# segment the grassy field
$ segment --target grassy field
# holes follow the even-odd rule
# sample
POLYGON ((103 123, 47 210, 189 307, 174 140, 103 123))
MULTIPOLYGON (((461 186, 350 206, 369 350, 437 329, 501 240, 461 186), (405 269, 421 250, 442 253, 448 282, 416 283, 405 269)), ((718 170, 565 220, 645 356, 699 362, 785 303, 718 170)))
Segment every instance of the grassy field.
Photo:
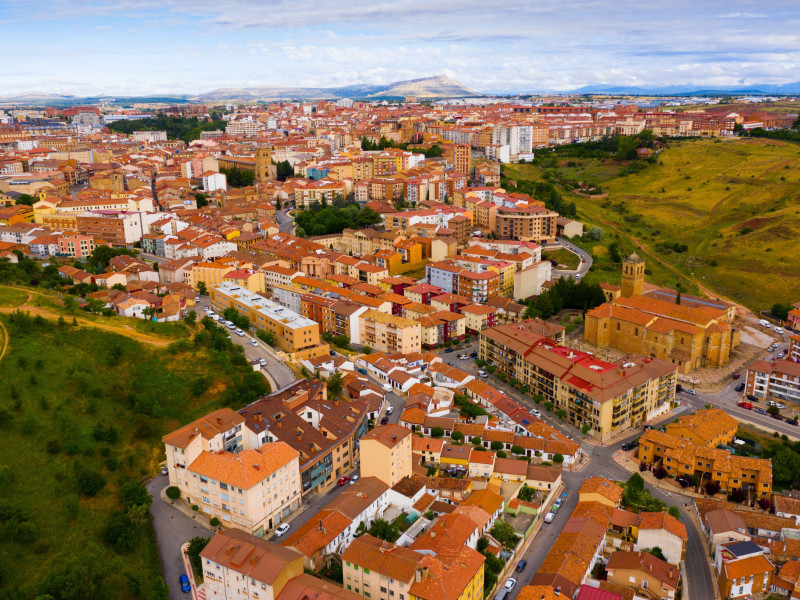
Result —
POLYGON ((579 257, 574 253, 564 249, 560 249, 558 250, 547 250, 542 252, 542 259, 544 260, 557 261, 560 269, 573 270, 577 268, 579 264, 579 257))
MULTIPOLYGON (((577 203, 581 221, 602 227, 606 233, 600 244, 606 247, 615 239, 626 253, 643 243, 647 250, 636 250, 648 260, 648 280, 661 285, 674 286, 679 280, 688 292, 693 286, 669 268, 715 292, 755 310, 770 308, 774 302, 796 302, 800 293, 800 262, 797 258, 796 242, 800 235, 800 145, 763 139, 674 141, 658 155, 656 162, 638 173, 621 175, 620 166, 613 161, 561 160, 557 171, 564 177, 590 180, 601 185, 608 198, 586 198, 565 193, 577 203), (668 266, 658 264, 653 257, 662 258, 668 266)), ((515 165, 506 173, 510 177, 540 179, 543 172, 535 165, 515 165)), ((603 273, 603 261, 597 262, 600 278, 612 281, 611 272, 603 273)), ((599 275, 590 273, 589 282, 599 275)))
POLYGON ((162 349, 139 343, 127 337, 88 326, 73 327, 68 313, 62 323, 40 317, 3 313, 0 318, 10 333, 10 348, 0 364, 0 587, 0 597, 28 599, 46 592, 59 598, 159 598, 160 566, 153 531, 146 516, 136 527, 133 542, 125 552, 110 546, 103 534, 113 513, 121 508, 119 489, 156 472, 163 453, 160 435, 233 399, 228 392, 254 373, 247 363, 225 345, 179 340, 162 349), (87 494, 86 479, 102 483, 96 495, 87 494))
POLYGON ((25 302, 27 296, 25 292, 21 290, 6 286, 0 286, 0 307, 15 307, 20 305, 25 302))

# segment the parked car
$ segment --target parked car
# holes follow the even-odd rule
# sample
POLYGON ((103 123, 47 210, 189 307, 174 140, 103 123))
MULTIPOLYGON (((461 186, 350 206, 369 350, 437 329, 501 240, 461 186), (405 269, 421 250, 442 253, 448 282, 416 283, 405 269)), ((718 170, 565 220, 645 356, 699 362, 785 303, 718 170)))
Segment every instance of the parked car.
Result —
POLYGON ((385 416, 380 420, 381 425, 386 425, 388 422, 388 417, 385 417, 385 416))
POLYGON ((777 325, 774 329, 775 333, 778 333, 779 335, 783 334, 783 328, 778 326, 777 325))
POLYGON ((478 373, 479 376, 483 378, 487 378, 488 377, 488 373, 487 372, 483 370, 479 370, 478 373))
POLYGON ((253 339, 251 339, 250 342, 251 346, 256 347, 259 345, 257 340, 253 339))
POLYGON ((783 359, 784 357, 784 353, 782 352, 780 352, 777 356, 778 359, 783 359))
POLYGON ((623 451, 627 451, 635 449, 638 445, 638 441, 637 440, 633 440, 631 441, 622 445, 622 449, 623 451))
POLYGON ((554 519, 556 514, 552 512, 548 512, 545 517, 544 520, 545 523, 551 523, 554 519))
POLYGON ((388 406, 386 410, 386 414, 389 415, 393 413, 393 406, 388 406))
POLYGON ((161 474, 163 475, 167 475, 168 473, 168 468, 165 466, 161 468, 161 474))
POLYGON ((786 406, 782 404, 774 401, 769 401, 768 404, 768 406, 773 406, 779 408, 777 409, 782 409, 786 406))
POLYGON ((238 336, 242 337, 245 335, 242 329, 237 328, 236 327, 235 332, 238 336))
POLYGON ((753 409, 753 405, 751 403, 745 402, 739 402, 737 405, 742 408, 749 410, 751 410, 753 409))
POLYGON ((512 591, 516 584, 516 579, 512 578, 508 578, 504 585, 504 589, 508 591, 512 591))
POLYGON ((759 322, 760 325, 766 327, 771 327, 771 325, 768 320, 762 319, 759 322))
POLYGON ((774 419, 783 421, 784 419, 784 417, 782 415, 778 414, 774 414, 770 416, 774 419))
POLYGON ((541 418, 541 412, 536 409, 531 409, 530 412, 535 416, 541 418))
POLYGON ((767 414, 766 410, 765 410, 761 408, 754 408, 753 411, 758 414, 765 415, 767 414))
POLYGON ((741 392, 744 390, 745 386, 744 382, 740 382, 735 388, 736 393, 737 392, 741 392))
POLYGON ((356 370, 360 373, 365 375, 367 374, 367 370, 361 367, 357 367, 356 370))
POLYGON ((381 388, 386 392, 390 392, 393 390, 392 385, 388 383, 385 383, 381 385, 381 388))
POLYGON ((350 478, 350 485, 353 485, 359 480, 360 476, 359 475, 355 475, 350 478))
POLYGON ((697 392, 693 389, 684 389, 683 391, 688 394, 691 395, 696 396, 697 394, 697 392))
POLYGON ((187 574, 181 574, 179 578, 180 587, 182 592, 190 592, 191 588, 187 574))
POLYGON ((458 358, 462 360, 467 360, 469 359, 469 355, 465 354, 459 354, 458 358))
POLYGON ((554 503, 554 506, 559 507, 563 504, 563 499, 561 498, 557 498, 554 503))
POLYGON ((786 423, 794 426, 798 426, 798 420, 795 418, 791 419, 788 419, 785 421, 786 423))
POLYGON ((332 356, 336 356, 336 352, 332 350, 329 350, 329 355, 332 356))
POLYGON ((739 373, 735 373, 732 375, 732 379, 737 380, 735 379, 739 379, 740 375, 739 373))
POLYGON ((195 297, 195 302, 198 303, 201 301, 200 297, 198 296, 195 297))
POLYGON ((654 429, 654 427, 648 424, 645 424, 643 428, 645 431, 654 429))
POLYGON ((262 358, 260 359, 259 360, 259 365, 262 367, 267 366, 267 362, 266 359, 262 358))
POLYGON ((455 351, 455 348, 450 347, 444 350, 445 353, 451 353, 455 351))
POLYGON ((350 477, 345 476, 337 480, 337 486, 343 486, 350 482, 350 477))
POLYGON ((478 355, 477 351, 473 351, 470 355, 472 358, 476 358, 478 355))
POLYGON ((755 396, 751 394, 747 395, 746 398, 752 402, 758 402, 759 399, 755 396))
POLYGON ((523 572, 527 564, 527 560, 521 560, 517 565, 515 570, 519 573, 523 572))
POLYGON ((290 530, 290 525, 287 523, 283 523, 276 528, 275 533, 276 537, 279 537, 283 535, 290 530))

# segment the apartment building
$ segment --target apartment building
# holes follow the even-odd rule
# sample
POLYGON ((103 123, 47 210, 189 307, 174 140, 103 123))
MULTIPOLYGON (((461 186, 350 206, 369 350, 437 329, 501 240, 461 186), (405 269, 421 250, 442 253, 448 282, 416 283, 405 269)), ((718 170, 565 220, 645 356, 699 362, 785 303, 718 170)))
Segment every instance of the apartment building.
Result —
POLYGON ((415 582, 422 554, 374 537, 368 534, 355 538, 342 555, 342 563, 344 574, 344 586, 349 590, 371 600, 410 600, 410 589, 415 582))
POLYGON ((721 409, 703 409, 687 415, 683 415, 665 426, 667 434, 687 440, 696 445, 714 448, 720 445, 729 445, 734 441, 739 421, 726 413, 721 409))
POLYGON ((387 353, 399 352, 405 354, 421 351, 422 336, 421 335, 421 324, 411 319, 384 313, 370 308, 358 317, 359 323, 360 344, 371 347, 375 350, 387 353))
POLYGON ((526 342, 518 343, 515 329, 520 323, 496 327, 481 333, 480 359, 492 361, 498 371, 527 385, 531 393, 543 395, 544 401, 553 402, 556 408, 567 411, 567 420, 577 426, 589 425, 594 435, 604 439, 629 428, 643 424, 670 409, 675 396, 677 367, 666 362, 646 357, 628 358, 613 363, 601 360, 594 355, 560 346, 552 340, 543 337, 537 340, 528 332, 526 342))
POLYGON ((776 360, 772 361, 756 360, 748 366, 745 384, 745 393, 750 394, 762 399, 773 398, 777 400, 790 401, 800 404, 800 363, 789 360, 776 360))
POLYGON ((288 386, 260 399, 237 412, 247 420, 244 431, 246 447, 257 447, 268 442, 283 441, 300 453, 300 470, 303 494, 310 491, 323 492, 336 484, 337 479, 352 469, 352 464, 359 459, 360 449, 359 439, 368 431, 368 414, 380 406, 380 399, 373 401, 359 397, 352 397, 345 401, 328 398, 326 384, 318 380, 297 380, 288 386))
POLYGON ((481 272, 474 272, 463 268, 458 274, 458 290, 454 292, 469 299, 474 303, 479 304, 487 302, 489 297, 499 295, 500 281, 500 277, 499 273, 493 271, 481 272))
POLYGON ((647 430, 640 439, 638 454, 640 461, 648 463, 660 462, 670 475, 677 477, 686 476, 696 476, 703 482, 711 480, 718 482, 722 490, 746 489, 756 497, 769 497, 771 493, 772 479, 772 466, 770 460, 733 455, 727 450, 695 445, 687 440, 654 430, 647 430))
POLYGON ((490 230, 501 239, 510 239, 524 241, 533 241, 537 243, 554 243, 557 235, 557 225, 558 213, 551 211, 542 205, 524 207, 499 207, 494 214, 494 223, 490 230))
POLYGON ((391 487, 403 478, 412 476, 412 434, 410 430, 397 424, 391 424, 376 427, 361 438, 361 477, 376 477, 391 487))
POLYGON ((220 313, 229 307, 234 307, 239 312, 249 318, 252 326, 260 330, 270 331, 274 334, 277 346, 296 360, 300 360, 328 355, 329 349, 328 345, 320 342, 320 324, 259 295, 234 284, 223 283, 210 286, 208 291, 214 309, 220 313))
POLYGON ((90 256, 93 253, 95 246, 94 240, 92 236, 70 233, 66 233, 58 237, 58 254, 74 258, 82 258, 90 256))
POLYGON ((200 554, 206 597, 221 600, 275 600, 291 580, 304 574, 302 554, 235 529, 230 529, 215 534, 200 554))
POLYGON ((608 574, 608 581, 634 590, 636 594, 648 598, 659 598, 663 600, 672 600, 676 597, 681 573, 680 568, 657 558, 648 552, 632 552, 614 551, 611 556, 606 567, 608 574))

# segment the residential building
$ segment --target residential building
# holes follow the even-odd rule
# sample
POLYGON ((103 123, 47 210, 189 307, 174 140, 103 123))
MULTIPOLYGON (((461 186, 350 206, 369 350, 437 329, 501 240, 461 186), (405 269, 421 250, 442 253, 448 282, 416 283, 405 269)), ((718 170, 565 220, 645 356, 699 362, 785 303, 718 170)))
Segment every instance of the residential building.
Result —
POLYGON ((376 427, 361 438, 361 464, 360 471, 362 477, 375 477, 383 481, 390 487, 394 486, 397 482, 406 477, 410 477, 412 473, 412 446, 411 442, 412 434, 410 430, 397 424, 390 424, 376 427))
POLYGON ((409 600, 411 588, 415 581, 423 555, 417 552, 365 534, 355 539, 346 549, 342 555, 342 563, 345 588, 370 600, 409 600))
POLYGON ((711 448, 715 448, 721 445, 730 445, 735 438, 739 422, 721 409, 702 409, 690 414, 681 416, 676 420, 664 426, 667 434, 684 439, 696 445, 711 448))
POLYGON ((767 557, 763 548, 751 541, 736 541, 718 545, 714 558, 714 566, 717 572, 719 592, 723 598, 748 598, 755 594, 764 594, 769 590, 775 570, 774 566, 767 557))
POLYGON ((399 352, 405 354, 421 351, 422 336, 420 323, 410 319, 385 313, 370 309, 359 315, 359 343, 379 351, 389 353, 399 352))
POLYGON ((222 600, 275 600, 290 580, 303 575, 303 556, 299 553, 235 529, 229 529, 215 534, 200 554, 206 597, 222 600))
POLYGON ((679 566, 674 566, 654 556, 648 552, 630 552, 614 551, 605 567, 608 574, 608 581, 633 589, 636 594, 648 598, 656 598, 670 600, 676 599, 681 573, 679 566))
POLYGON ((678 565, 685 559, 685 551, 688 538, 686 526, 677 519, 665 512, 641 512, 639 516, 637 540, 633 550, 644 550, 655 547, 660 547, 667 563, 678 565))
POLYGON ((778 360, 770 361, 758 360, 748 365, 745 383, 745 393, 753 395, 758 398, 763 399, 774 398, 775 400, 790 401, 796 403, 800 402, 800 363, 789 360, 778 360))

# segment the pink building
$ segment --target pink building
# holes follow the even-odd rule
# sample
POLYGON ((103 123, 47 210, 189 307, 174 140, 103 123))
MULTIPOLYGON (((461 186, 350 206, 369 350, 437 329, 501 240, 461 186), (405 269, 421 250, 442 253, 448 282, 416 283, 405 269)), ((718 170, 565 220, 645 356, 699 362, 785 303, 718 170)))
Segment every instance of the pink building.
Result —
POLYGON ((58 253, 61 255, 77 258, 88 257, 93 253, 95 246, 93 236, 71 233, 60 235, 57 243, 59 248, 58 253))

